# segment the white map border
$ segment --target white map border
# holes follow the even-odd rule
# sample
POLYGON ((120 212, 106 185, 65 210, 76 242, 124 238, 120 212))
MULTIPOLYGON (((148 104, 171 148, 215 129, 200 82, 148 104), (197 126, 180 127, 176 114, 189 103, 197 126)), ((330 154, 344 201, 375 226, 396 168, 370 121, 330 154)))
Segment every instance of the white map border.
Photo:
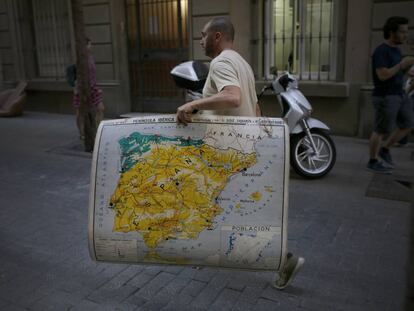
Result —
MULTIPOLYGON (((248 124, 256 124, 264 126, 284 126, 284 144, 285 148, 284 165, 284 185, 282 214, 281 237, 281 248, 279 264, 276 272, 284 265, 286 259, 287 247, 289 192, 290 154, 289 132, 286 123, 280 118, 254 117, 218 116, 206 116, 198 115, 193 117, 192 123, 217 124, 226 124, 230 125, 235 124, 239 125, 248 124)), ((146 116, 102 121, 98 127, 94 147, 91 170, 89 199, 88 218, 88 241, 89 253, 92 260, 97 261, 114 263, 114 261, 98 260, 95 253, 94 231, 96 199, 95 190, 96 192, 96 179, 98 154, 100 149, 100 143, 104 127, 109 126, 137 124, 177 123, 176 114, 164 114, 162 115, 146 116)), ((126 262, 122 261, 121 263, 153 265, 161 265, 165 263, 133 262, 126 262)), ((216 266, 225 269, 252 270, 254 269, 242 269, 237 267, 233 268, 230 267, 216 266)), ((261 268, 260 271, 266 271, 261 268)))

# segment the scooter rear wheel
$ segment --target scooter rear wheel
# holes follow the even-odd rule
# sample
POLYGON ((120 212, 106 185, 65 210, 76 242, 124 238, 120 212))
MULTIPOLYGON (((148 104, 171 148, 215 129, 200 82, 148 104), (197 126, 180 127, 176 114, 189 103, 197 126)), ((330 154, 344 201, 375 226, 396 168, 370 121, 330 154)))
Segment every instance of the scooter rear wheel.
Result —
POLYGON ((319 178, 327 174, 334 166, 336 159, 336 148, 331 138, 324 131, 317 129, 311 129, 310 131, 317 150, 314 150, 309 138, 304 132, 292 136, 290 143, 291 148, 290 151, 290 156, 291 164, 296 173, 306 178, 313 179, 319 178))

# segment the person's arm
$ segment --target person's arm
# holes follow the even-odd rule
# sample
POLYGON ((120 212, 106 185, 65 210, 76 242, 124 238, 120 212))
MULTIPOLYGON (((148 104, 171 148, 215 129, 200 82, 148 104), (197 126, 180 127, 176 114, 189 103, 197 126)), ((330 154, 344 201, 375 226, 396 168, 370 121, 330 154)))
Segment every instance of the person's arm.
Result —
POLYGON ((260 117, 262 116, 262 112, 260 107, 258 103, 256 103, 256 117, 260 117))
POLYGON ((378 68, 376 69, 376 73, 380 81, 385 81, 391 78, 399 72, 402 68, 401 63, 399 63, 394 66, 390 68, 384 68, 386 67, 378 68))
POLYGON ((376 73, 378 77, 381 81, 385 81, 391 78, 402 70, 404 70, 410 66, 414 65, 414 57, 408 56, 409 57, 404 57, 401 62, 390 68, 382 67, 376 69, 376 73))
POLYGON ((220 92, 210 97, 203 98, 193 101, 187 103, 177 108, 177 121, 186 124, 191 122, 193 112, 199 110, 221 110, 237 108, 241 105, 241 92, 238 86, 229 85, 224 87, 220 92))

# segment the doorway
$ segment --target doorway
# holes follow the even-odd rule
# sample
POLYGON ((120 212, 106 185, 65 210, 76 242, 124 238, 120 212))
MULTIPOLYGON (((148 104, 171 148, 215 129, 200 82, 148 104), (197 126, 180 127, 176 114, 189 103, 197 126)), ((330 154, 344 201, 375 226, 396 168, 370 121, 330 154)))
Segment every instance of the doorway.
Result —
POLYGON ((127 23, 129 63, 132 105, 132 111, 149 112, 175 112, 177 107, 183 103, 185 98, 184 91, 177 88, 170 74, 171 69, 178 64, 188 59, 189 52, 188 25, 188 0, 126 0, 127 6, 127 23))

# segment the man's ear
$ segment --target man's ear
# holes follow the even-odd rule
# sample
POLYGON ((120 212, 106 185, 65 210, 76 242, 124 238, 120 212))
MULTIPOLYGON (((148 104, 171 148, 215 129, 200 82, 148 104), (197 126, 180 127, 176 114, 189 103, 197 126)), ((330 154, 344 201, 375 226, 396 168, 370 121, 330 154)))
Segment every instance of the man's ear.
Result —
POLYGON ((216 32, 215 35, 215 39, 217 40, 221 39, 222 35, 222 33, 218 32, 216 32))

